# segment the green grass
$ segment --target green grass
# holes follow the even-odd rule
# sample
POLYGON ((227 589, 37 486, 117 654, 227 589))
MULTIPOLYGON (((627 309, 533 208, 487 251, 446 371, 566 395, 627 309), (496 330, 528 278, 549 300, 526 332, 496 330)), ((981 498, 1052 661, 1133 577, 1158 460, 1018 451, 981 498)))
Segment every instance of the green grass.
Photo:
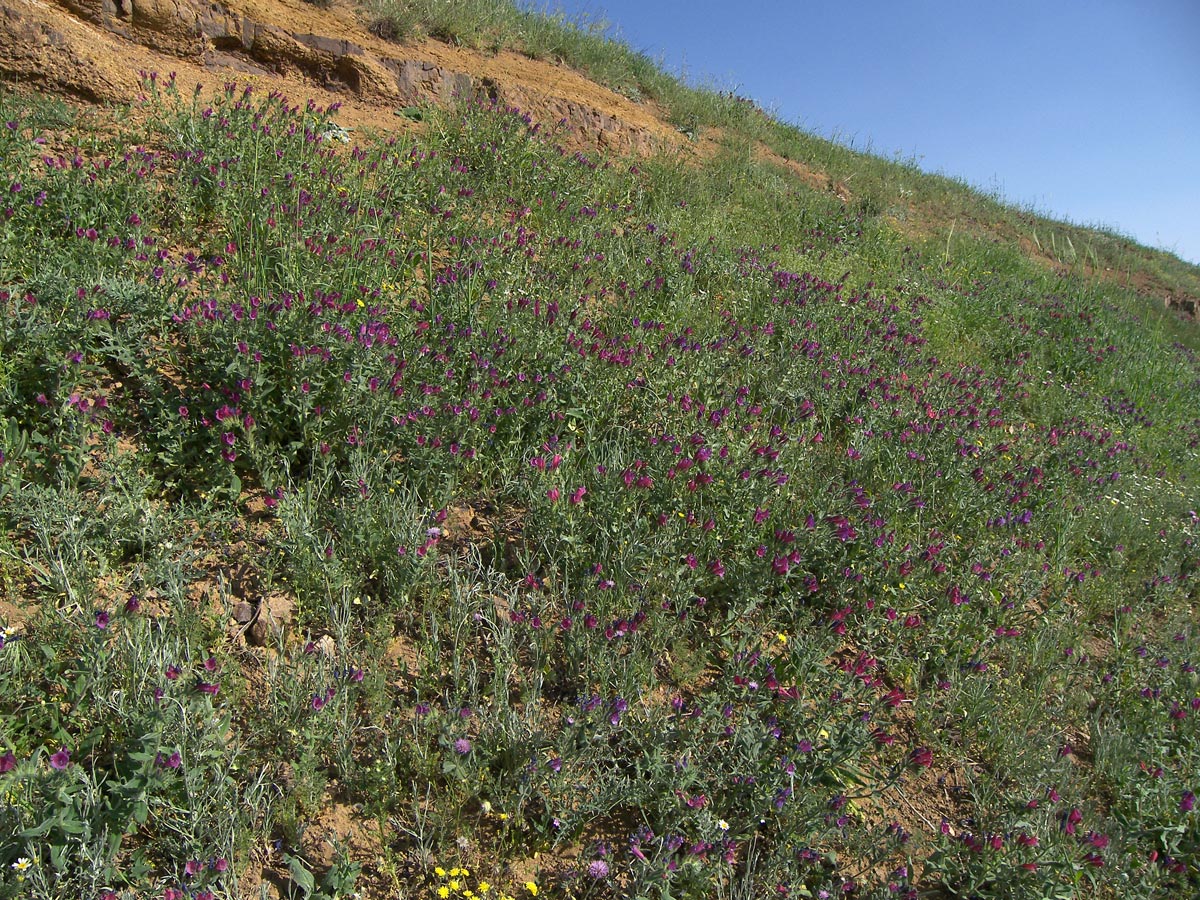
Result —
POLYGON ((401 42, 429 37, 487 52, 511 50, 533 58, 563 63, 632 100, 652 100, 663 109, 669 122, 694 139, 707 130, 721 128, 737 141, 765 146, 785 160, 796 161, 827 177, 865 216, 887 216, 914 239, 952 242, 955 231, 980 243, 998 243, 1038 257, 1044 265, 1116 281, 1148 292, 1158 304, 1169 294, 1200 295, 1200 279, 1195 268, 1168 252, 1147 249, 1109 226, 1090 227, 1051 219, 1035 210, 1006 203, 999 196, 954 178, 922 171, 914 160, 881 156, 817 136, 773 117, 747 98, 667 71, 659 61, 631 47, 603 20, 505 0, 421 1, 370 0, 363 5, 374 31, 401 42))
POLYGON ((966 226, 916 239, 888 211, 901 189, 926 203, 969 203, 946 182, 763 126, 757 139, 818 164, 871 202, 844 203, 759 160, 732 126, 720 154, 701 169, 671 159, 605 160, 565 152, 516 114, 477 105, 438 115, 425 136, 343 146, 324 138, 331 116, 232 88, 209 101, 151 85, 139 133, 71 121, 69 110, 31 95, 0 94, 0 897, 257 896, 266 878, 294 897, 1184 897, 1200 886, 1195 602, 1200 564, 1200 335, 1117 281, 1054 270, 966 226))
POLYGON ((427 37, 488 52, 511 50, 535 59, 563 63, 630 99, 655 101, 665 109, 672 124, 694 137, 702 127, 757 128, 768 120, 752 103, 729 92, 689 84, 664 69, 660 63, 611 34, 608 22, 583 16, 568 17, 564 12, 518 4, 508 0, 468 0, 449 3, 438 0, 398 3, 391 0, 371 0, 363 5, 375 32, 397 41, 412 41, 427 37))

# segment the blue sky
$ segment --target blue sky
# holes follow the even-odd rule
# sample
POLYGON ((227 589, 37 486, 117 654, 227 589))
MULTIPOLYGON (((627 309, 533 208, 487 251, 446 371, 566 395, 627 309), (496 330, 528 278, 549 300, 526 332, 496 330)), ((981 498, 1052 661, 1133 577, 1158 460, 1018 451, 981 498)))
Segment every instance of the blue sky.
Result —
POLYGON ((1046 214, 1084 224, 1107 226, 1200 265, 1200 0, 890 0, 558 0, 551 7, 612 23, 618 37, 695 82, 750 96, 785 121, 883 156, 913 158, 923 169, 956 177, 1046 214))

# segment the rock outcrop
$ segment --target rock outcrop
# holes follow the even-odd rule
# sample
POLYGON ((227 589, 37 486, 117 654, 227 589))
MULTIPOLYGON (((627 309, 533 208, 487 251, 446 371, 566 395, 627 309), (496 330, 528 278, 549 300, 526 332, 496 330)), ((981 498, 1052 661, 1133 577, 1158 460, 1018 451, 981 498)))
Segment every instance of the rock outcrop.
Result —
POLYGON ((118 103, 136 99, 143 90, 143 72, 176 72, 182 81, 200 83, 206 74, 228 82, 256 78, 294 98, 298 91, 322 105, 351 100, 360 108, 375 108, 375 124, 392 124, 387 117, 399 106, 447 102, 479 96, 522 108, 544 124, 565 123, 579 147, 645 153, 681 138, 643 106, 604 89, 564 68, 533 60, 505 61, 506 54, 491 56, 431 43, 412 47, 390 42, 366 28, 352 4, 320 6, 289 0, 0 0, 0 73, 11 80, 93 102, 118 103))

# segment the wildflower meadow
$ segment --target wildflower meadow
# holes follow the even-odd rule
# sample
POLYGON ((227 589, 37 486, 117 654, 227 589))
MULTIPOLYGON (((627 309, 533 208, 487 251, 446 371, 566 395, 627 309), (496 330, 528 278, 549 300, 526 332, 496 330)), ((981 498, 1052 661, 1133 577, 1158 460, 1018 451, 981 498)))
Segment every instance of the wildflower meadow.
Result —
POLYGON ((959 233, 930 238, 908 231, 880 205, 847 203, 755 157, 732 129, 712 160, 606 157, 573 149, 566 130, 490 101, 424 110, 421 134, 346 134, 329 110, 236 86, 183 96, 168 75, 146 75, 144 102, 110 118, 10 89, 0 100, 0 898, 530 898, 1186 898, 1200 892, 1200 628, 1200 332, 1124 284, 1030 261, 1016 247, 959 233))

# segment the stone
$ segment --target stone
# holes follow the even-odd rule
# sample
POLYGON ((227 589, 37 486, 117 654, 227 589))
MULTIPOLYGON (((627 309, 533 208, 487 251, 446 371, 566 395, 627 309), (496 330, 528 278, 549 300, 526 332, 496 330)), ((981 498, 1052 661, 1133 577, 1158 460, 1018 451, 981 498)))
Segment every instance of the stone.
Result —
POLYGON ((260 602, 257 616, 252 623, 248 631, 249 642, 257 646, 265 646, 269 643, 275 643, 282 640, 293 618, 295 607, 294 601, 284 593, 273 593, 260 602))

